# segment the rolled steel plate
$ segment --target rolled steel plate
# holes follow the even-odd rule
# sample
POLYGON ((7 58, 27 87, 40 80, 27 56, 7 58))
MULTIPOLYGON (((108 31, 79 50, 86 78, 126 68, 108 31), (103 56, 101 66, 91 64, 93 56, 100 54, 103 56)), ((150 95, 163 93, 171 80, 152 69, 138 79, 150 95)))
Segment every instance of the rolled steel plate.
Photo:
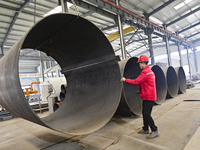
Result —
POLYGON ((152 66, 151 68, 155 75, 156 79, 156 86, 157 96, 157 100, 155 102, 158 104, 160 104, 164 102, 166 98, 167 92, 167 85, 164 72, 163 72, 162 68, 157 65, 152 66))
MULTIPOLYGON (((131 111, 136 115, 141 115, 142 111, 142 101, 139 94, 139 85, 134 85, 128 84, 124 82, 123 85, 123 93, 121 101, 121 103, 125 105, 124 102, 125 102, 126 102, 131 111), (125 100, 125 101, 123 99, 124 96, 125 100)), ((133 79, 137 78, 140 74, 142 70, 140 68, 138 62, 137 64, 138 59, 137 57, 133 57, 127 60, 122 61, 120 65, 121 71, 122 72, 124 77, 126 78, 133 79)), ((119 105, 119 107, 122 106, 124 105, 119 105)), ((127 108, 126 111, 127 112, 128 112, 127 108)))
POLYGON ((167 67, 162 68, 166 78, 167 86, 167 93, 166 98, 172 98, 178 95, 178 90, 179 88, 178 83, 178 79, 175 69, 171 66, 167 67))
POLYGON ((120 99, 122 85, 120 81, 120 70, 111 45, 102 32, 94 25, 92 23, 81 17, 69 14, 54 14, 43 19, 32 28, 25 37, 12 47, 0 61, 0 102, 8 111, 17 116, 46 127, 65 133, 76 135, 86 134, 94 131, 105 125, 111 118, 117 109, 120 99), (40 50, 55 59, 61 67, 62 71, 66 78, 68 86, 67 88, 66 99, 57 111, 44 118, 39 118, 30 107, 25 97, 20 85, 18 68, 20 49, 26 50, 24 49, 29 48, 40 50))
POLYGON ((61 92, 64 94, 66 94, 66 90, 67 86, 66 84, 62 84, 61 87, 61 92))
MULTIPOLYGON (((124 94, 123 89, 122 92, 120 102, 117 110, 115 114, 117 116, 124 116, 128 117, 134 115, 134 114, 131 110, 127 104, 127 100, 126 102, 124 94)), ((126 64, 129 59, 124 59, 120 61, 119 64, 121 75, 122 78, 124 75, 124 69, 126 64)))
POLYGON ((176 67, 174 68, 177 74, 178 78, 179 85, 178 83, 179 87, 179 94, 182 94, 186 92, 186 86, 187 88, 186 83, 186 78, 185 73, 183 67, 179 66, 181 67, 176 67))

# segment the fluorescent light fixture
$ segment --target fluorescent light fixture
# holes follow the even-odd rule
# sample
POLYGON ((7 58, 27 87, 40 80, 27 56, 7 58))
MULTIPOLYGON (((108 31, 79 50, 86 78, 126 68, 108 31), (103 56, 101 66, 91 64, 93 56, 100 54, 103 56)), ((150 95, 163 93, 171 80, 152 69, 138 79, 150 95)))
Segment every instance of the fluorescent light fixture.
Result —
POLYGON ((150 21, 151 21, 159 25, 162 25, 163 23, 163 22, 152 16, 149 17, 150 21))
MULTIPOLYGON (((44 17, 48 16, 49 15, 62 12, 62 8, 60 4, 59 6, 56 7, 44 15, 44 17)), ((67 5, 68 9, 74 4, 67 2, 67 5)))
POLYGON ((187 4, 193 1, 194 0, 185 0, 184 3, 187 4))
POLYGON ((186 4, 183 2, 179 4, 174 7, 175 10, 177 10, 184 6, 186 4))

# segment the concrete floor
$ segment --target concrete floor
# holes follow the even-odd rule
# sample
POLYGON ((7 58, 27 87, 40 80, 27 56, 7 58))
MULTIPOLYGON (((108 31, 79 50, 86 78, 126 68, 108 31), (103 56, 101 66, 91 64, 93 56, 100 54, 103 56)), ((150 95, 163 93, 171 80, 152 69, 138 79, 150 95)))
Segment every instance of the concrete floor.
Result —
MULTIPOLYGON (((158 127, 161 134, 158 138, 152 139, 147 139, 145 135, 140 135, 136 133, 142 126, 142 117, 134 118, 113 118, 109 123, 99 130, 90 134, 82 136, 72 136, 60 133, 38 125, 27 121, 20 118, 16 118, 11 120, 0 122, 0 149, 9 150, 21 150, 25 149, 32 150, 38 149, 51 150, 183 150, 195 150, 199 149, 200 127, 200 101, 182 101, 185 100, 200 100, 200 84, 197 84, 195 88, 187 90, 187 93, 179 95, 175 98, 166 100, 166 102, 161 105, 154 106, 152 115, 155 120, 155 122, 158 127)), ((40 115, 47 115, 47 112, 40 115)))

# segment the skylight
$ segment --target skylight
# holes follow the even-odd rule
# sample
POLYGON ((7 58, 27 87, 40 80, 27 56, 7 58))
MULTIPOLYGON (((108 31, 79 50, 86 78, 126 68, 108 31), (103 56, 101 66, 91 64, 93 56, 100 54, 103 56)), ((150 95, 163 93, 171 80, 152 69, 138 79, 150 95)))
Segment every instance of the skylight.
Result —
POLYGON ((175 10, 177 10, 184 6, 186 4, 183 2, 179 4, 174 7, 175 10))
POLYGON ((175 10, 177 10, 181 8, 187 4, 188 4, 194 0, 184 0, 186 1, 182 2, 174 7, 175 10))
POLYGON ((194 0, 185 0, 184 3, 187 4, 193 1, 194 0))

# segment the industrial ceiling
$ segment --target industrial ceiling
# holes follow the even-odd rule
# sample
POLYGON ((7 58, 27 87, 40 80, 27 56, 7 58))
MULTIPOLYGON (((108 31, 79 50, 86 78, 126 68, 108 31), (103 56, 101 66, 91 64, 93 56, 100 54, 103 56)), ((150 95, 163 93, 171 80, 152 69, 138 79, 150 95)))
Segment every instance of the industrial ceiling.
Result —
MULTIPOLYGON (((197 44, 200 39, 200 0, 150 0, 146 1, 142 0, 120 0, 120 4, 126 11, 131 12, 143 19, 147 19, 163 31, 163 24, 167 26, 166 30, 171 34, 179 36, 173 39, 169 41, 172 46, 178 38, 185 39, 193 44, 197 44)), ((25 35, 32 26, 47 15, 51 10, 58 9, 59 1, 57 0, 0 0, 0 37, 1 55, 5 54, 21 37, 25 35)), ((118 25, 116 21, 116 13, 114 8, 104 0, 67 0, 68 13, 78 14, 83 17, 84 17, 92 22, 103 31, 106 36, 111 35, 118 31, 118 25)), ((145 25, 142 25, 141 20, 133 19, 126 15, 123 16, 124 11, 122 15, 123 21, 123 28, 127 30, 131 25, 134 29, 128 32, 124 35, 126 46, 127 57, 136 56, 148 51, 148 38, 144 31, 145 25)), ((23 72, 33 72, 40 62, 39 52, 32 50, 21 51, 20 62, 20 67, 23 72)), ((154 49, 161 46, 165 46, 163 39, 164 34, 158 31, 154 30, 155 31, 152 36, 154 49)), ((119 37, 111 41, 113 48, 117 55, 121 55, 120 49, 121 49, 119 37)), ((109 2, 113 3, 115 1, 111 0, 109 2)), ((47 58, 44 55, 41 57, 47 58)), ((57 10, 59 13, 61 10, 57 10)))

